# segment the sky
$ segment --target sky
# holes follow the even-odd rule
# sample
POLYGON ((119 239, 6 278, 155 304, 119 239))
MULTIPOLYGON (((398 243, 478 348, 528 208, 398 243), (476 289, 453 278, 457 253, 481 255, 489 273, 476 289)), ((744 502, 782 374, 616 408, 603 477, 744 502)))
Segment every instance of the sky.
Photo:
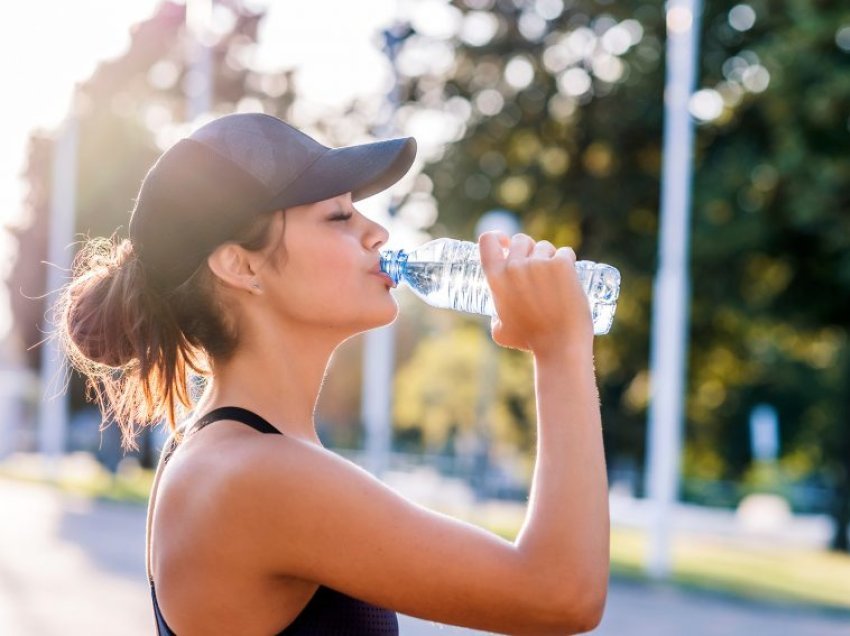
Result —
MULTIPOLYGON (((56 130, 68 110, 73 85, 86 80, 101 61, 120 56, 128 48, 130 26, 152 15, 160 0, 29 0, 12 4, 0 22, 0 40, 4 51, 0 58, 0 74, 4 79, 4 101, 0 126, 0 226, 20 220, 25 187, 19 175, 23 171, 28 135, 35 129, 56 130)), ((255 61, 262 70, 297 68, 299 95, 318 108, 340 106, 356 96, 382 95, 386 90, 389 68, 375 45, 375 33, 409 8, 409 0, 369 0, 369 10, 364 12, 362 3, 345 0, 246 0, 244 5, 267 8, 255 61)), ((6 277, 13 252, 10 239, 0 231, 0 280, 6 277)), ((7 334, 10 324, 7 291, 0 284, 0 340, 7 334)), ((418 5, 436 4, 433 0, 426 0, 418 5)))
MULTIPOLYGON (((4 141, 0 150, 0 223, 18 216, 22 194, 19 178, 29 132, 37 127, 54 128, 61 122, 67 110, 73 85, 88 78, 100 61, 120 56, 129 44, 129 29, 131 25, 150 16, 160 0, 30 0, 17 3, 0 23, 0 39, 4 50, 0 60, 0 72, 4 78, 4 93, 15 97, 2 105, 4 117, 0 121, 0 136, 4 141)), ((357 3, 341 0, 305 2, 289 0, 253 0, 245 5, 268 8, 261 33, 257 62, 264 70, 297 67, 301 92, 311 101, 330 106, 341 104, 353 96, 373 94, 385 86, 385 73, 362 73, 357 69, 383 69, 384 60, 373 44, 374 33, 390 21, 399 3, 394 0, 370 0, 370 11, 364 11, 357 3), (326 20, 329 13, 336 18, 332 21, 326 20)))

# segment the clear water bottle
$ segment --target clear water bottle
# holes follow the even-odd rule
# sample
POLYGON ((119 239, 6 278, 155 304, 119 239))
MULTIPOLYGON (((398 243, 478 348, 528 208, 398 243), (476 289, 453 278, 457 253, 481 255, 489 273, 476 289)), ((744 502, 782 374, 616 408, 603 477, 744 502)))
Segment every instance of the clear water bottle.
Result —
MULTIPOLYGON (((414 293, 432 306, 492 316, 496 314, 489 287, 482 267, 477 243, 445 238, 439 238, 424 244, 409 252, 402 250, 389 250, 381 252, 381 269, 397 284, 404 281, 414 293)), ((593 321, 594 335, 607 334, 612 323, 620 287, 620 275, 617 269, 608 265, 585 261, 577 261, 576 268, 588 299, 593 321)))

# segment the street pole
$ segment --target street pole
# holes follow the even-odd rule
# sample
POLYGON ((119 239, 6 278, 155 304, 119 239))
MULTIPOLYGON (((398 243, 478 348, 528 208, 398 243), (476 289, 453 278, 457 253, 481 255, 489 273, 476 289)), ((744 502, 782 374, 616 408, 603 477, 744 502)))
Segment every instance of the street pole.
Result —
POLYGON ((212 51, 208 41, 212 16, 213 0, 186 0, 186 26, 189 37, 187 44, 187 58, 189 70, 183 86, 186 99, 186 119, 190 123, 211 110, 213 93, 213 64, 212 51))
MULTIPOLYGON (((485 334, 480 363, 479 390, 476 406, 476 438, 477 446, 472 479, 476 497, 481 501, 489 495, 489 476, 491 464, 492 422, 487 420, 487 414, 496 396, 496 390, 499 376, 497 347, 490 337, 490 322, 483 323, 485 334)), ((520 231, 521 225, 516 215, 506 210, 496 209, 487 212, 480 217, 475 227, 476 240, 485 232, 497 230, 511 237, 520 231)))
MULTIPOLYGON (((366 468, 379 479, 389 467, 392 427, 391 410, 395 349, 395 322, 364 333, 361 405, 361 419, 365 432, 366 468)), ((399 79, 396 64, 396 56, 405 39, 412 33, 400 20, 396 25, 383 29, 384 51, 390 61, 393 83, 387 98, 387 109, 383 123, 378 132, 381 137, 389 137, 396 133, 394 117, 399 101, 399 79)))
MULTIPOLYGON (((68 114, 56 133, 52 161, 51 201, 49 210, 47 275, 46 279, 48 316, 52 314, 61 288, 68 280, 73 256, 77 186, 78 122, 76 91, 75 86, 68 114)), ((65 451, 69 416, 69 398, 65 390, 69 367, 56 337, 50 337, 45 340, 41 349, 41 370, 40 384, 42 398, 39 411, 38 432, 38 448, 45 462, 44 469, 49 478, 54 479, 58 476, 59 460, 65 451)), ((52 330, 49 324, 46 331, 52 330)))
POLYGON ((368 331, 364 336, 363 363, 362 376, 363 380, 361 417, 365 431, 366 468, 379 479, 389 467, 389 456, 391 449, 391 395, 395 349, 395 325, 392 323, 383 327, 368 331))
POLYGON ((678 497, 686 369, 689 289, 688 258, 694 130, 689 110, 689 101, 696 83, 698 43, 701 13, 701 0, 669 0, 666 11, 667 35, 664 139, 658 270, 655 278, 651 339, 651 394, 649 408, 647 462, 647 481, 652 514, 647 572, 653 578, 665 578, 670 574, 673 507, 678 497))

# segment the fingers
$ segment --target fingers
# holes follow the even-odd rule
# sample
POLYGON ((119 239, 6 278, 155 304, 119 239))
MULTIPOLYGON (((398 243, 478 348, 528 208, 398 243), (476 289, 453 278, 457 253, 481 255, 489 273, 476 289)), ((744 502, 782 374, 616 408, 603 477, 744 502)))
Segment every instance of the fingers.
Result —
POLYGON ((550 258, 556 254, 556 250, 553 244, 546 240, 542 240, 537 242, 534 248, 532 256, 537 257, 541 257, 550 258))
POLYGON ((506 266, 512 261, 521 261, 530 257, 545 258, 559 257, 568 260, 574 263, 576 259, 574 251, 568 247, 557 248, 548 240, 535 241, 529 236, 523 233, 516 234, 509 238, 506 234, 499 231, 492 231, 482 234, 479 238, 479 251, 482 263, 486 270, 491 270, 495 267, 506 266))
POLYGON ((574 265, 576 261, 576 257, 575 253, 573 249, 569 247, 559 247, 555 253, 555 258, 559 258, 564 259, 568 261, 574 265))
POLYGON ((490 231, 482 234, 479 238, 479 251, 482 264, 485 271, 494 271, 503 267, 506 259, 504 248, 508 246, 509 242, 507 235, 498 231, 490 231))
POLYGON ((513 262, 518 262, 526 259, 534 251, 535 242, 531 237, 523 233, 518 233, 511 236, 510 249, 507 259, 506 265, 510 265, 513 262))

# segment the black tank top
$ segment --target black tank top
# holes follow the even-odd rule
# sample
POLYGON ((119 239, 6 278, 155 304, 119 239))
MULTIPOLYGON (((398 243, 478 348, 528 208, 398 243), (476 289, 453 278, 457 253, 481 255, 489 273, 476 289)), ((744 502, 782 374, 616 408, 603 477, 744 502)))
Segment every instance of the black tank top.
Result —
MULTIPOLYGON (((304 636, 308 635, 349 636, 398 636, 399 632, 397 616, 395 612, 369 604, 324 586, 319 586, 315 594, 294 621, 275 636, 304 636)), ((271 434, 282 434, 264 419, 252 412, 238 407, 223 407, 214 410, 198 420, 192 430, 198 430, 213 422, 223 420, 238 421, 262 433, 271 434)), ((164 620, 157 601, 154 583, 151 578, 150 585, 158 636, 176 636, 164 620)), ((172 440, 162 456, 162 463, 166 463, 176 448, 176 443, 172 440)))

